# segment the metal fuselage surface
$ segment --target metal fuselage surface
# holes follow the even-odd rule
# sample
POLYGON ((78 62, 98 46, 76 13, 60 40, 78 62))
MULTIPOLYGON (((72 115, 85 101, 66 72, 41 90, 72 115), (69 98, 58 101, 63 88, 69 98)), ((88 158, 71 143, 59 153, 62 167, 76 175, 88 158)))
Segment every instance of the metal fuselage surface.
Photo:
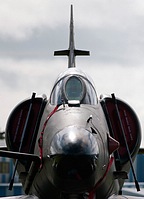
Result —
MULTIPOLYGON (((59 106, 58 110, 51 116, 47 123, 43 136, 43 159, 42 168, 36 177, 31 188, 31 192, 37 195, 41 198, 50 198, 60 198, 61 193, 73 193, 78 194, 92 191, 95 187, 96 191, 97 198, 106 198, 113 193, 117 192, 119 188, 118 184, 114 178, 112 173, 115 168, 113 163, 108 172, 107 171, 108 166, 110 160, 110 156, 108 152, 108 144, 107 137, 109 132, 103 111, 99 102, 95 105, 91 105, 83 104, 78 107, 69 107, 68 105, 62 106, 64 105, 59 106), (52 146, 54 141, 55 140, 55 146, 52 146), (106 171, 108 176, 105 176, 106 171), (55 155, 53 151, 57 152, 55 155), (64 130, 64 133, 60 133, 64 130), (55 147, 55 149, 51 148, 55 147)), ((55 106, 48 104, 46 108, 48 110, 53 110, 55 106)))

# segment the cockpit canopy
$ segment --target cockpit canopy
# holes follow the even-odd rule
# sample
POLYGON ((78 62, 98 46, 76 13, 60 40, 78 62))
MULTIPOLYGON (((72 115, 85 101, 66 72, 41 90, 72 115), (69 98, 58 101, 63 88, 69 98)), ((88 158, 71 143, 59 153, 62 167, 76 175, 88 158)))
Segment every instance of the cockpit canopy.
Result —
POLYGON ((66 72, 61 75, 60 76, 56 82, 51 93, 50 102, 52 104, 56 104, 54 105, 65 103, 67 104, 70 101, 77 101, 81 104, 89 104, 94 105, 96 104, 98 100, 97 97, 96 92, 92 83, 86 76, 86 75, 78 70, 74 69, 68 69, 66 72))

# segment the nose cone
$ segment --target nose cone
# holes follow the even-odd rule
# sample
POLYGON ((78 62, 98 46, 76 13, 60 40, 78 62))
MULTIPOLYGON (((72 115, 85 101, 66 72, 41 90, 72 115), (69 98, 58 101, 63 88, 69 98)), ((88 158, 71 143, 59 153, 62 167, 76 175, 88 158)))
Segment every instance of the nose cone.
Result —
POLYGON ((61 154, 68 155, 91 155, 93 154, 98 155, 99 151, 98 152, 98 147, 97 142, 92 133, 85 129, 80 127, 72 126, 68 126, 70 127, 67 127, 62 130, 55 135, 52 141, 50 151, 51 151, 51 155, 61 154))

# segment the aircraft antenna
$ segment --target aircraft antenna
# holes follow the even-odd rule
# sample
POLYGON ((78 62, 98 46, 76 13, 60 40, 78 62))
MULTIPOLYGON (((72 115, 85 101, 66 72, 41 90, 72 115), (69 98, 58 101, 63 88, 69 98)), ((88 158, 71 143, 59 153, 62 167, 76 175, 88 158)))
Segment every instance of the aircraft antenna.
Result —
POLYGON ((56 51, 54 53, 55 56, 62 56, 67 55, 68 57, 68 68, 72 68, 75 67, 75 57, 78 56, 83 55, 81 56, 86 55, 86 56, 91 54, 89 53, 91 52, 83 50, 79 50, 75 49, 74 38, 74 25, 73 20, 74 22, 73 17, 73 5, 71 5, 70 23, 70 29, 69 42, 69 46, 68 50, 64 50, 56 51))

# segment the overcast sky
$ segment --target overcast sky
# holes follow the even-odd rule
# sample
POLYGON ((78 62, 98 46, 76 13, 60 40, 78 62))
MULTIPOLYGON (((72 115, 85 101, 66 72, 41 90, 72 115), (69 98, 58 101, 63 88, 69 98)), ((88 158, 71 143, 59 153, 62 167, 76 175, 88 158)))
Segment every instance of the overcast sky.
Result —
POLYGON ((53 50, 68 49, 69 24, 70 12, 70 5, 73 4, 74 8, 75 40, 76 48, 90 50, 92 55, 88 57, 77 58, 77 67, 83 70, 91 76, 95 83, 98 96, 101 94, 110 94, 114 92, 116 96, 124 100, 130 104, 136 112, 140 120, 142 128, 144 128, 144 0, 79 0, 75 1, 63 0, 0 0, 0 91, 0 131, 4 130, 8 116, 14 107, 25 98, 30 97, 32 92, 36 92, 38 96, 44 93, 49 96, 50 90, 58 74, 67 68, 67 58, 63 57, 53 57, 53 50))

